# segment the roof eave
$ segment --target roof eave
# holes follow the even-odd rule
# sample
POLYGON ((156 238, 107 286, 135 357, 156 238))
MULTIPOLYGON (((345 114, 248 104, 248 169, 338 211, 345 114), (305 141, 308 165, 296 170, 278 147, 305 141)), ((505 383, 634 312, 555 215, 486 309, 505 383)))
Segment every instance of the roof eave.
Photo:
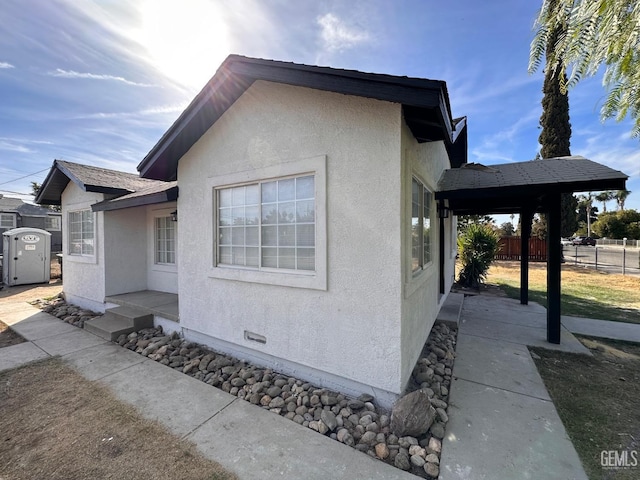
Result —
POLYGON ((174 186, 164 191, 152 194, 129 199, 122 199, 106 200, 92 205, 91 207, 93 212, 104 211, 110 211, 149 205, 169 202, 177 200, 178 196, 178 186, 174 186))

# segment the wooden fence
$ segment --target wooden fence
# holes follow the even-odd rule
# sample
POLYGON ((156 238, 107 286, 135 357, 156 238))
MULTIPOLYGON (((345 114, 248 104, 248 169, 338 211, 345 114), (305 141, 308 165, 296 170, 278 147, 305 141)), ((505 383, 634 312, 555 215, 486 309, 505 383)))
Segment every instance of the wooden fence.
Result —
MULTIPOLYGON (((500 242, 501 247, 500 251, 496 257, 497 260, 521 260, 521 237, 517 236, 504 236, 506 237, 501 237, 500 242)), ((529 239, 529 261, 547 261, 547 248, 546 239, 532 238, 529 239)))

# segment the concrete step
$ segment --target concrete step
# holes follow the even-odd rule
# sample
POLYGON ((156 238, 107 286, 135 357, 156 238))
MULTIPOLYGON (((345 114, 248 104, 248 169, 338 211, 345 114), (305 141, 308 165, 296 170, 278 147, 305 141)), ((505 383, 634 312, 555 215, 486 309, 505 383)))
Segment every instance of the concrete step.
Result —
POLYGON ((122 306, 107 310, 103 316, 85 322, 84 328, 88 331, 108 340, 113 341, 117 339, 121 334, 126 334, 146 328, 153 327, 153 315, 130 307, 122 306))

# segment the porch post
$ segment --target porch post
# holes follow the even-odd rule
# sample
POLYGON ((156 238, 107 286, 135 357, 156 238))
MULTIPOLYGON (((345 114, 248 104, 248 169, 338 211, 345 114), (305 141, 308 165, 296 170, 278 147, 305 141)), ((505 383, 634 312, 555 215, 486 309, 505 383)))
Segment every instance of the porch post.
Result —
POLYGON ((521 261, 520 270, 521 274, 520 285, 520 303, 523 305, 527 305, 529 296, 529 272, 528 268, 529 260, 529 243, 531 231, 531 224, 533 216, 533 211, 528 207, 523 207, 520 212, 521 242, 521 261))
POLYGON ((561 340, 561 258, 562 254, 561 237, 561 209, 560 205, 561 199, 561 194, 553 194, 549 196, 547 222, 547 339, 549 343, 559 344, 561 340))

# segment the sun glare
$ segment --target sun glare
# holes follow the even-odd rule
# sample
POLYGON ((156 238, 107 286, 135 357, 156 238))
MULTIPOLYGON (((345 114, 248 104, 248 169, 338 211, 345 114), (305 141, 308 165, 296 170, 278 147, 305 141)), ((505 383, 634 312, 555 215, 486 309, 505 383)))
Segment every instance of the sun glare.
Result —
POLYGON ((195 89, 201 88, 215 72, 219 65, 229 53, 228 33, 224 20, 217 7, 211 0, 148 0, 141 5, 142 22, 139 40, 148 51, 153 64, 167 76, 187 87, 195 89))

